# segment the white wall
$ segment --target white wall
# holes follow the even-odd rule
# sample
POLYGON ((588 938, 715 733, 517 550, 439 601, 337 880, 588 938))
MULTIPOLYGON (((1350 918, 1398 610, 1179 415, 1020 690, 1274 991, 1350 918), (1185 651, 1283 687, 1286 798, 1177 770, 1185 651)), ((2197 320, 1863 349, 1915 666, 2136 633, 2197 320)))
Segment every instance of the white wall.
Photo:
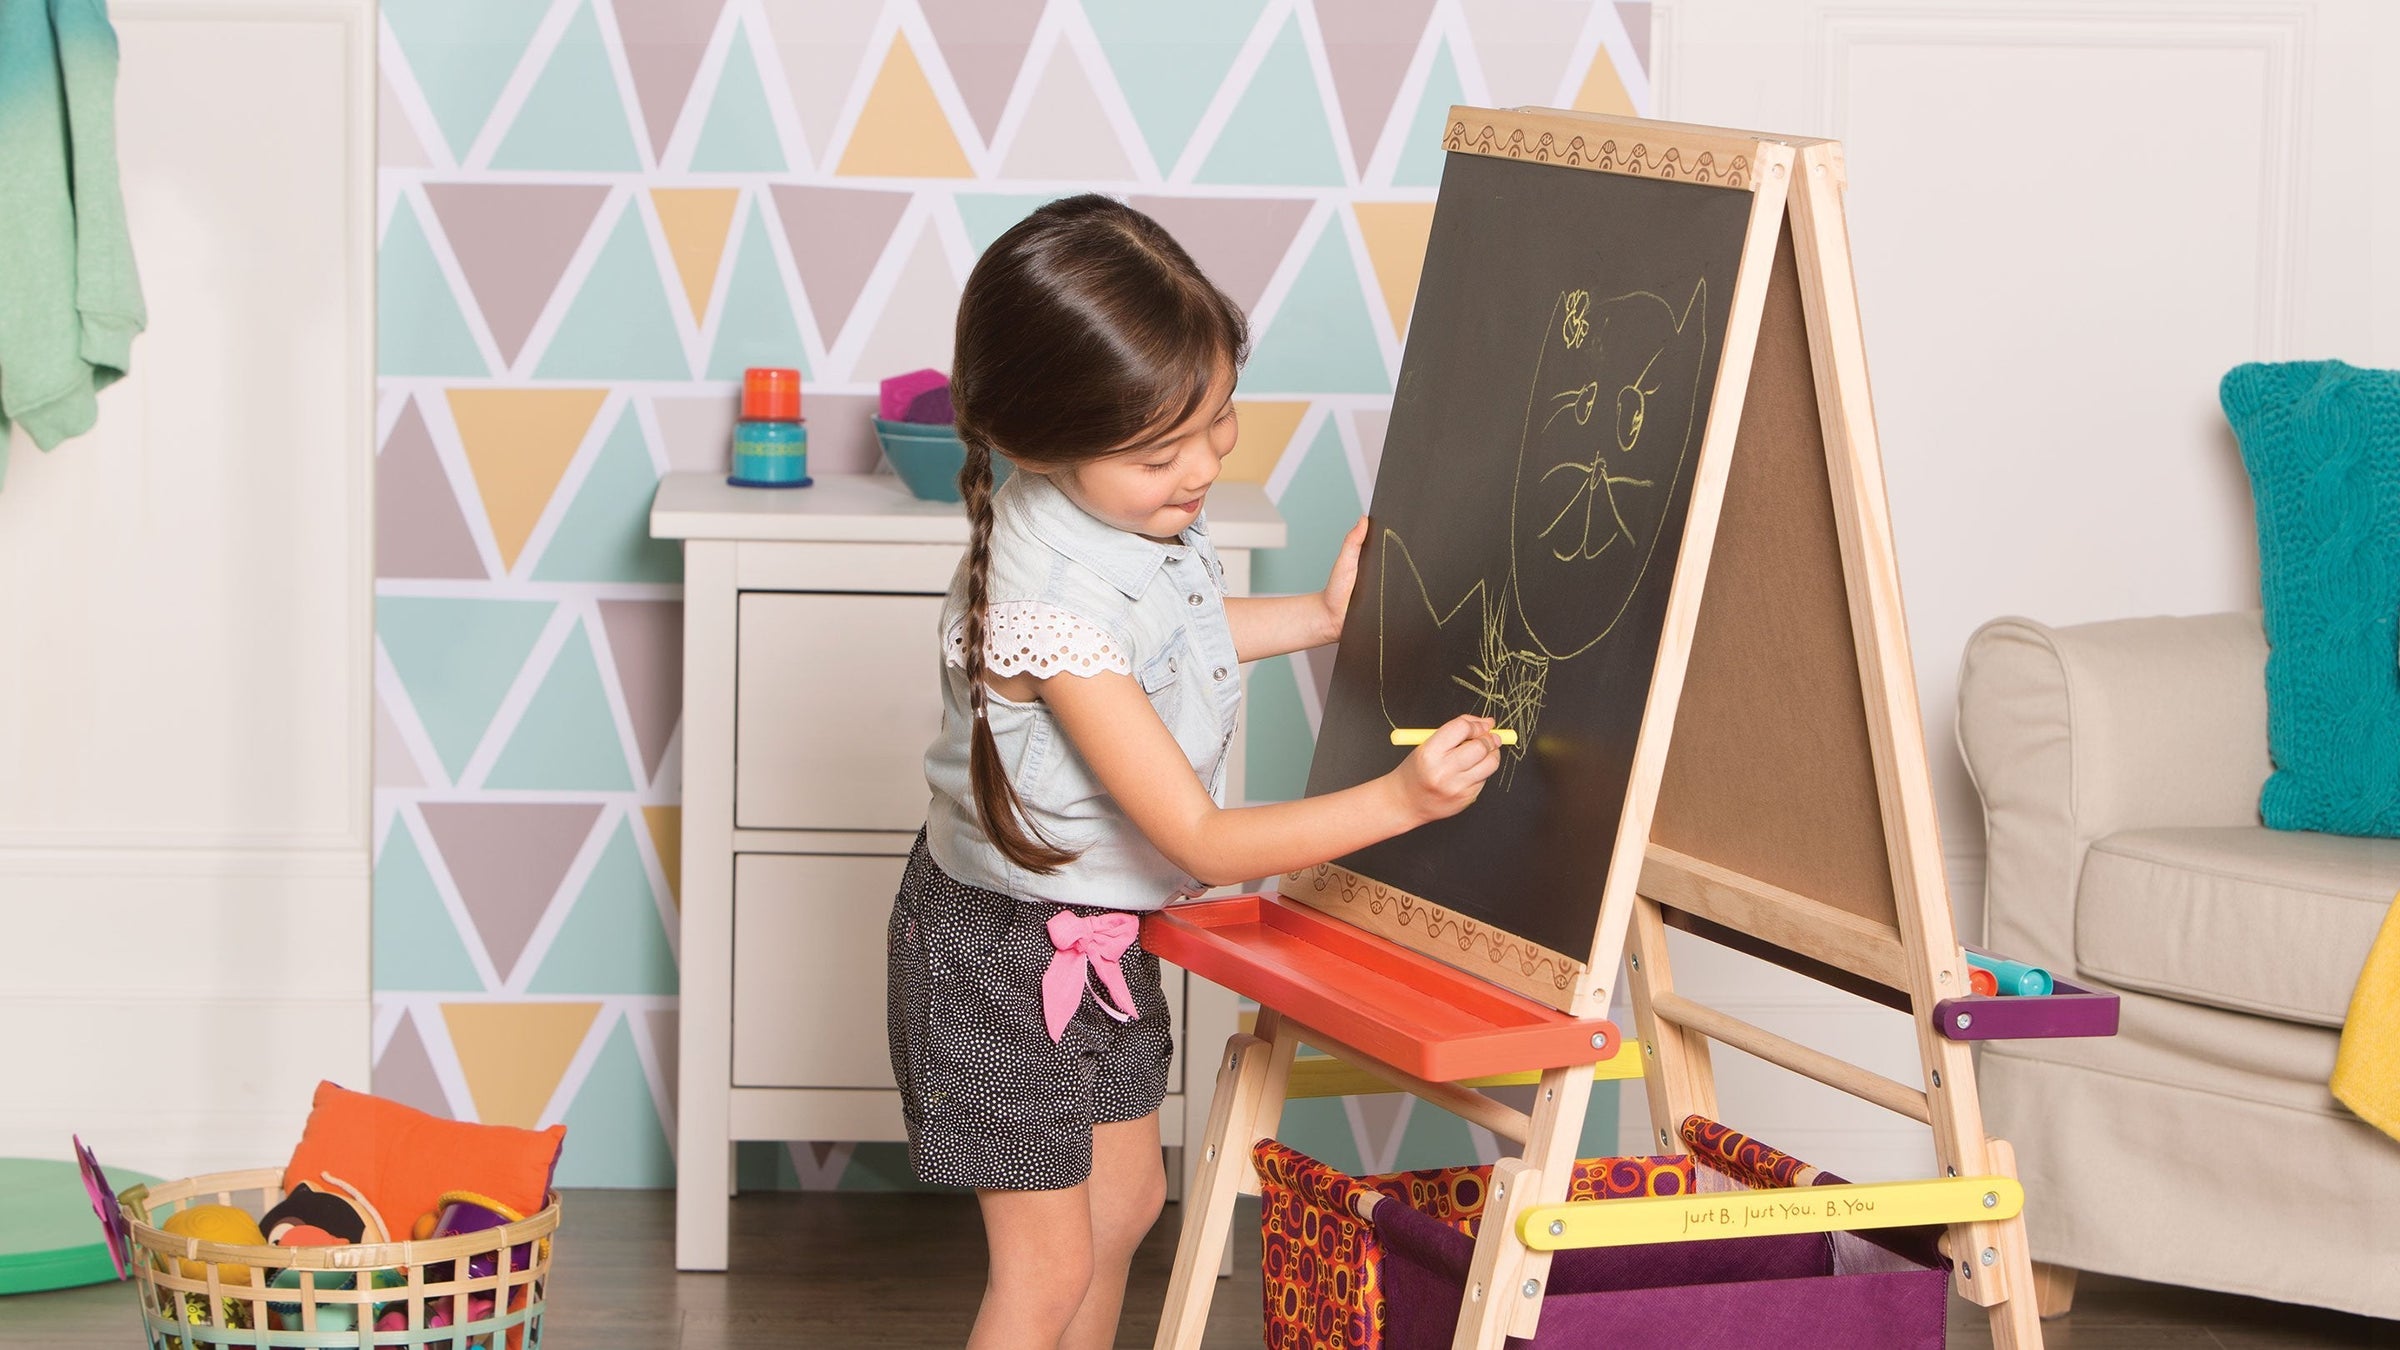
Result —
POLYGON ((151 320, 127 379, 103 394, 98 429, 43 456, 19 433, 0 500, 0 1020, 0 1155, 64 1156, 73 1131, 118 1165, 165 1175, 278 1164, 293 1146, 319 1076, 364 1086, 368 1064, 373 232, 374 13, 370 0, 123 0, 112 7, 120 36, 119 149, 126 205, 151 320))
MULTIPOLYGON (((2375 78, 2400 54, 2400 7, 2350 0, 2268 4, 2124 3, 2101 6, 1678 0, 1659 5, 1655 63, 1660 117, 1843 139, 1850 173, 1849 224, 1920 692, 1962 937, 1980 932, 1982 850, 1980 807, 1953 745, 1956 668, 1966 638, 1986 619, 2015 612, 2053 623, 2257 607, 2256 549, 2246 481, 2215 396, 2227 368, 2250 359, 2339 357, 2361 365, 2400 365, 2400 204, 2377 131, 2400 125, 2400 101, 2375 78)), ((1923 1129, 1720 1050, 1728 1121, 1842 1172, 1874 1177, 1920 1170, 1931 1161, 1923 1129)), ((1906 1023, 1894 1015, 1696 943, 1676 951, 1678 981, 1704 999, 1917 1082, 1906 1023)))

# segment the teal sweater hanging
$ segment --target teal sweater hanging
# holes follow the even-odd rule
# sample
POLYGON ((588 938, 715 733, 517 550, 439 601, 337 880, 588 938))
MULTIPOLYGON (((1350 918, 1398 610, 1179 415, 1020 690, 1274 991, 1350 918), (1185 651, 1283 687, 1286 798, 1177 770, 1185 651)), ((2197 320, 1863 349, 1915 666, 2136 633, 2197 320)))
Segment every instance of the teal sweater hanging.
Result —
POLYGON ((89 430, 97 420, 96 392, 127 371, 133 337, 145 327, 146 314, 127 231, 114 144, 114 100, 119 48, 103 0, 7 0, 0 4, 0 260, 0 417, 0 474, 4 474, 8 424, 19 423, 42 450, 89 430))

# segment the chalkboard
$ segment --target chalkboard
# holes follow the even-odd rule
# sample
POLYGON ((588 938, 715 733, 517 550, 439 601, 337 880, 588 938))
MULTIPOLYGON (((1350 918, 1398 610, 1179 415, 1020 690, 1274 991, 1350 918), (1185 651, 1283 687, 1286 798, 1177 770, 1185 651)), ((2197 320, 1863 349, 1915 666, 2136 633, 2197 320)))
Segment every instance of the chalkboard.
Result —
POLYGON ((1408 753, 1389 744, 1393 727, 1431 727, 1465 711, 1493 716, 1520 736, 1479 801, 1462 814, 1337 860, 1351 872, 1581 961, 1591 948, 1659 644, 1755 197, 1726 187, 1452 152, 1446 165, 1370 513, 1373 523, 1334 669, 1308 786, 1312 796, 1383 775, 1408 753))

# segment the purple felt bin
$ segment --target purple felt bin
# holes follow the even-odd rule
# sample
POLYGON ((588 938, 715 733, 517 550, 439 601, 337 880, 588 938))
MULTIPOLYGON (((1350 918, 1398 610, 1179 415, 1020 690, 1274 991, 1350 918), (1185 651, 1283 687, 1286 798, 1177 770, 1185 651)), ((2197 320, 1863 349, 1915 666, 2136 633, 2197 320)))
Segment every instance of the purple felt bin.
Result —
MULTIPOLYGON (((1561 1251, 1554 1255, 1538 1334, 1530 1341, 1512 1338, 1508 1344, 1528 1350, 1581 1350, 1585 1347, 1676 1347, 1680 1350, 1940 1350, 1944 1343, 1948 1277, 1927 1230, 1888 1230, 1881 1235, 1895 1246, 1922 1248, 1921 1259, 1903 1258, 1847 1233, 1787 1235, 1561 1251)), ((1384 1246, 1385 1350, 1446 1350, 1455 1332, 1475 1239, 1403 1204, 1378 1205, 1374 1225, 1384 1246)))
MULTIPOLYGON (((1943 1345, 1951 1279, 1932 1226, 1700 1239, 1626 1246, 1561 1249, 1551 1259, 1537 1336, 1507 1342, 1518 1350, 1693 1348, 1704 1350, 1936 1350, 1943 1345)), ((1445 1350, 1456 1331, 1491 1182, 1490 1167, 1460 1167, 1354 1178, 1269 1139, 1254 1146, 1261 1182, 1266 1341, 1271 1350, 1445 1350), (1372 1221, 1356 1217, 1371 1199, 1372 1221)), ((1678 1131, 1690 1152, 1682 1156, 1578 1160, 1567 1195, 1603 1207, 1648 1196, 1746 1194, 1783 1188, 1841 1184, 1841 1179, 1702 1117, 1689 1116, 1678 1131)))

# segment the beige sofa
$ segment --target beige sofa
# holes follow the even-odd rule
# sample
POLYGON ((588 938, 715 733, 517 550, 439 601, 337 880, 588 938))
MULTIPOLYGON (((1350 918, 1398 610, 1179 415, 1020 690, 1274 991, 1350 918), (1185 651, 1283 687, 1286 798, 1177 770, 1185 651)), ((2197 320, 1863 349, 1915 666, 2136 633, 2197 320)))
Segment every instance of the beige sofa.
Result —
POLYGON ((1989 1042, 1979 1058, 1987 1126, 2018 1149, 2034 1258, 2050 1265, 2400 1318, 2400 1145, 2340 1107, 2326 1087, 2353 983, 2400 882, 2400 841, 2266 830, 2258 821, 2259 790, 2270 771, 2263 672, 2267 648, 2255 613, 2116 621, 2061 628, 2002 618, 1970 639, 1959 682, 1959 742, 1983 799, 1987 836, 1986 946, 2122 997, 2121 1031, 2111 1039, 1989 1042))

